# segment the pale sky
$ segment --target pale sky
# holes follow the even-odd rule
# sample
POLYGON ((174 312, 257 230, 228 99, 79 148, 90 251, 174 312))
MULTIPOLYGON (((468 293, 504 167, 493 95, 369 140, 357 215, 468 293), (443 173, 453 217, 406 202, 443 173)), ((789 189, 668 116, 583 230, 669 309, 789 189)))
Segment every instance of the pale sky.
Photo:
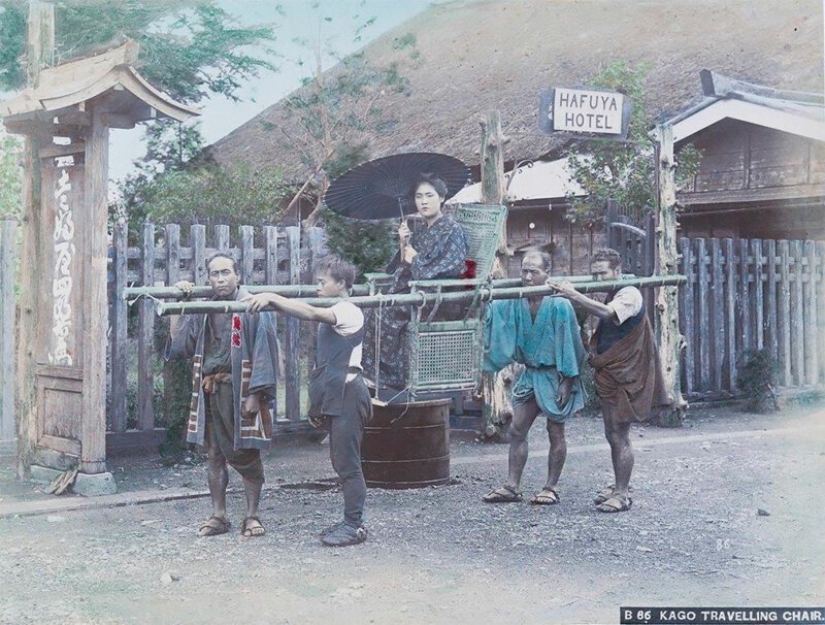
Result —
MULTIPOLYGON (((435 3, 429 0, 289 0, 217 0, 224 10, 236 17, 242 26, 274 25, 277 39, 273 47, 281 58, 273 59, 279 71, 261 73, 260 77, 246 85, 239 94, 243 101, 235 103, 223 97, 203 102, 199 121, 207 144, 213 143, 270 106, 298 87, 302 78, 310 73, 314 65, 307 50, 294 42, 295 38, 316 41, 320 33, 327 48, 342 56, 362 47, 386 31, 403 22, 435 3), (372 17, 376 17, 375 24, 364 30, 361 42, 354 42, 356 29, 372 17), (308 62, 308 67, 301 68, 294 62, 304 56, 308 62), (276 8, 282 6, 283 16, 276 8)), ((132 130, 111 130, 110 135, 110 180, 118 181, 132 170, 132 161, 144 153, 142 138, 144 130, 139 126, 132 130)), ((330 57, 326 62, 327 68, 334 63, 330 57)))

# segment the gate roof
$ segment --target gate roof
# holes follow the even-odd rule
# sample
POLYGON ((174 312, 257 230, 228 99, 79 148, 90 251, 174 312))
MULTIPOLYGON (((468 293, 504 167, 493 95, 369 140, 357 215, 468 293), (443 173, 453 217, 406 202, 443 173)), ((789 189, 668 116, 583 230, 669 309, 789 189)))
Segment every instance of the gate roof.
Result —
POLYGON ((183 121, 199 114, 197 110, 178 103, 150 85, 132 66, 138 56, 138 44, 130 40, 120 46, 99 55, 44 69, 40 74, 37 86, 23 91, 11 99, 0 103, 0 116, 10 132, 30 132, 34 124, 58 134, 68 128, 88 125, 90 103, 107 115, 107 125, 116 128, 132 128, 139 122, 162 117, 183 121))

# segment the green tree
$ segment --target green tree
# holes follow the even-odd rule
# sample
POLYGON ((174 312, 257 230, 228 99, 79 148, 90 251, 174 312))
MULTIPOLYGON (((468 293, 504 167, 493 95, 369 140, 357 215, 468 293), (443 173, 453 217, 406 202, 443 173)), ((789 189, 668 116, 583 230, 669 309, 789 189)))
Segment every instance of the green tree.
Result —
POLYGON ((204 140, 197 124, 189 125, 181 124, 172 120, 158 120, 146 128, 147 150, 145 156, 133 162, 135 172, 129 175, 118 185, 121 201, 110 206, 110 218, 116 218, 122 210, 128 216, 131 234, 136 236, 140 227, 151 215, 156 197, 163 194, 163 177, 183 170, 188 162, 197 156, 204 146, 204 140))
MULTIPOLYGON (((648 210, 656 206, 657 200, 656 167, 654 159, 654 144, 648 133, 654 126, 654 119, 646 107, 646 83, 650 65, 646 63, 631 66, 619 60, 610 64, 593 77, 588 84, 593 88, 623 93, 633 104, 626 140, 582 140, 572 145, 569 155, 570 168, 574 178, 588 193, 585 197, 568 196, 573 210, 568 212, 567 219, 590 228, 604 216, 606 200, 613 199, 623 206, 628 216, 637 220, 648 210)), ((686 146, 678 154, 677 184, 695 173, 700 153, 692 146, 686 146)))
MULTIPOLYGON (((363 51, 343 57, 335 52, 325 29, 336 30, 333 18, 324 15, 316 1, 318 36, 314 41, 296 40, 313 60, 311 65, 302 58, 294 60, 299 66, 310 65, 311 73, 302 80, 302 87, 283 101, 286 117, 292 123, 288 126, 262 122, 264 131, 279 133, 280 144, 297 151, 306 171, 303 183, 289 204, 290 209, 303 197, 316 201, 316 208, 306 221, 309 226, 318 218, 322 198, 331 178, 330 167, 336 161, 346 160, 353 146, 365 145, 368 154, 371 136, 390 130, 394 123, 393 113, 384 106, 391 94, 410 94, 409 82, 404 75, 405 65, 421 63, 414 36, 410 34, 396 39, 393 45, 399 56, 387 65, 378 66, 370 62, 363 51), (328 72, 323 64, 328 57, 338 63, 328 72)), ((355 41, 359 41, 364 30, 374 22, 374 17, 362 22, 356 30, 355 41)))
MULTIPOLYGON (((270 61, 250 53, 250 45, 264 46, 276 40, 271 27, 243 28, 238 26, 234 18, 215 4, 214 0, 183 0, 173 3, 163 0, 124 0, 117 2, 101 0, 68 0, 55 4, 55 57, 57 64, 81 57, 124 37, 132 38, 140 44, 140 71, 151 83, 182 103, 196 103, 216 93, 237 100, 237 91, 242 82, 257 75, 260 70, 273 67, 270 61)), ((24 0, 0 0, 0 90, 17 90, 25 86, 24 53, 26 44, 28 3, 24 0)))
POLYGON ((275 168, 254 169, 243 162, 226 167, 208 165, 169 172, 143 188, 141 206, 147 219, 159 224, 170 223, 237 226, 241 225, 264 226, 279 221, 284 198, 288 197, 289 189, 280 170, 275 168))
POLYGON ((23 171, 20 165, 22 154, 22 148, 19 140, 5 134, 0 128, 0 219, 15 219, 19 218, 21 206, 23 171))
MULTIPOLYGON (((386 220, 372 221, 356 220, 344 217, 333 212, 324 206, 319 213, 326 227, 327 245, 331 252, 352 262, 359 270, 361 274, 383 270, 396 248, 396 239, 392 231, 392 224, 386 220)), ((368 150, 366 142, 362 144, 343 146, 335 152, 334 157, 326 164, 326 171, 329 177, 333 179, 355 165, 368 160, 368 150)))
POLYGON ((27 4, 22 0, 13 1, 3 0, 0 3, 0 92, 18 89, 25 85, 26 77, 24 66, 21 60, 25 55, 27 31, 27 4))
MULTIPOLYGON (((141 44, 138 64, 141 74, 155 86, 179 101, 193 105, 215 94, 236 100, 240 85, 263 69, 273 69, 272 63, 265 57, 273 52, 268 46, 276 40, 271 27, 243 28, 212 0, 183 0, 174 4, 164 0, 124 0, 117 2, 98 0, 70 0, 55 4, 55 58, 58 63, 85 56, 103 47, 111 46, 127 36, 141 44), (253 55, 251 45, 262 53, 253 55)), ((121 186, 123 204, 133 226, 139 225, 153 209, 147 202, 158 193, 168 195, 172 181, 154 190, 153 182, 163 174, 179 171, 202 149, 204 142, 197 125, 189 126, 163 119, 147 127, 147 155, 137 163, 136 171, 121 186)), ((24 54, 26 44, 28 3, 24 0, 0 0, 0 89, 20 89, 25 85, 24 54)), ((175 187, 180 186, 180 180, 175 179, 175 187)))

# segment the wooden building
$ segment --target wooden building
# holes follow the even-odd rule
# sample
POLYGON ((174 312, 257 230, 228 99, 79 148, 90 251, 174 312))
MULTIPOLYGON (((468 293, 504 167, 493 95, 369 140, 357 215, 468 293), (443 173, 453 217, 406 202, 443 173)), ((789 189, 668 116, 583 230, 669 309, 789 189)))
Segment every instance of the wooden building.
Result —
POLYGON ((701 151, 699 168, 691 183, 678 194, 683 235, 689 237, 752 239, 825 240, 825 96, 821 94, 789 93, 740 83, 716 76, 716 86, 711 72, 703 72, 706 100, 671 120, 677 148, 689 142, 701 151))

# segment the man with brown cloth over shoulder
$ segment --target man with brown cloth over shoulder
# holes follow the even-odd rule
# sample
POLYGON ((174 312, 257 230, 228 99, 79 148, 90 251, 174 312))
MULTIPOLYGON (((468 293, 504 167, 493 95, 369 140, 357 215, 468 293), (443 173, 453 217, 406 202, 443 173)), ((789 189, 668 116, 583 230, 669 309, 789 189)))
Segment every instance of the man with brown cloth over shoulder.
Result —
MULTIPOLYGON (((594 369, 596 390, 601 402, 606 437, 610 447, 615 480, 614 484, 600 491, 596 497, 597 511, 609 513, 629 510, 633 503, 627 492, 635 460, 629 434, 631 422, 644 422, 649 418, 652 407, 668 404, 658 352, 640 290, 633 286, 626 286, 608 293, 603 303, 578 292, 570 281, 549 282, 559 294, 599 319, 596 330, 590 340, 590 362, 594 369)), ((617 251, 606 248, 595 251, 591 261, 591 270, 594 280, 621 280, 621 257, 617 251)))

